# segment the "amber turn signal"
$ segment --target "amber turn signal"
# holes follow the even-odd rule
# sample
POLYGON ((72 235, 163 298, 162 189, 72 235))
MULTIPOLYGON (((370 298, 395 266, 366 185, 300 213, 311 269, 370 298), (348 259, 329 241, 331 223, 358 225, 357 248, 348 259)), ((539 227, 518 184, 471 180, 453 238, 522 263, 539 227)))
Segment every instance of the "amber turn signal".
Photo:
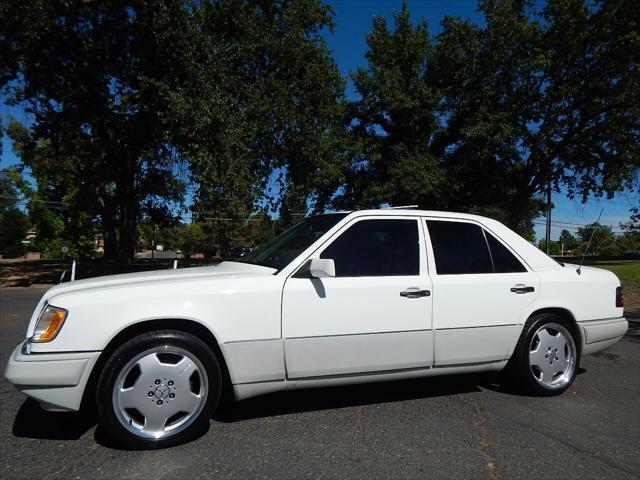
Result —
POLYGON ((34 333, 31 338, 31 342, 38 343, 48 342, 54 339, 60 330, 67 316, 67 310, 49 305, 45 309, 40 316, 36 325, 34 333))

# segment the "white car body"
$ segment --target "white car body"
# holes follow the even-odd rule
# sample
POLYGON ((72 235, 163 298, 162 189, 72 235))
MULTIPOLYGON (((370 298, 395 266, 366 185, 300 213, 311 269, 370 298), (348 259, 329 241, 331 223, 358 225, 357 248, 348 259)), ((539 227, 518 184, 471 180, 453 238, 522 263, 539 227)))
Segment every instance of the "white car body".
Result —
POLYGON ((237 400, 278 390, 454 373, 501 370, 511 357, 526 320, 538 311, 555 312, 577 324, 581 356, 612 346, 628 329, 622 308, 615 305, 615 292, 620 283, 615 275, 605 270, 583 267, 579 275, 573 265, 562 266, 496 220, 472 215, 430 211, 389 209, 351 212, 282 270, 227 261, 215 266, 109 276, 60 284, 46 291, 30 319, 25 341, 16 348, 4 373, 10 382, 50 410, 78 410, 90 377, 101 356, 133 331, 182 325, 201 336, 222 358, 237 400), (419 224, 420 270, 417 276, 297 278, 293 275, 310 259, 315 258, 352 223, 373 218, 415 219, 419 224), (526 272, 485 274, 437 275, 427 224, 428 219, 476 223, 500 240, 526 266, 526 272), (66 309, 69 313, 56 339, 47 343, 29 343, 39 316, 47 304, 66 309), (426 290, 430 295, 417 298, 401 297, 399 291, 426 290), (509 289, 523 285, 534 289, 525 295, 515 294, 509 289))

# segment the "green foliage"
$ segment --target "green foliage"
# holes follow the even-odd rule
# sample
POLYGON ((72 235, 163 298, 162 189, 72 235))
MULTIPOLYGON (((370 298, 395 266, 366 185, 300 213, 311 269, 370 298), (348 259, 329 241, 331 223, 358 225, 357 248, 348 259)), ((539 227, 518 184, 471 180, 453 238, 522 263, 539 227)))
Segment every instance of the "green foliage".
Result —
POLYGON ((0 255, 6 258, 10 258, 17 257, 24 254, 25 246, 21 243, 25 238, 25 234, 31 225, 28 216, 19 209, 18 196, 19 192, 15 184, 15 176, 11 175, 11 172, 0 172, 0 255))
POLYGON ((530 1, 489 0, 478 3, 486 24, 482 27, 458 18, 446 17, 442 24, 443 32, 430 39, 425 22, 412 25, 406 5, 395 16, 392 30, 382 18, 376 18, 367 39, 367 69, 360 69, 351 76, 361 98, 353 104, 354 134, 364 152, 349 166, 342 204, 357 206, 376 205, 384 202, 459 210, 500 209, 507 211, 506 224, 525 233, 530 219, 541 211, 540 199, 549 181, 557 192, 564 185, 571 196, 608 195, 625 188, 634 188, 638 173, 640 141, 640 36, 636 23, 640 13, 640 3, 623 0, 587 2, 580 0, 551 0, 540 10, 530 1))
POLYGON ((156 244, 207 249, 213 255, 239 244, 252 245, 298 220, 297 212, 417 203, 422 207, 474 212, 491 215, 532 239, 532 219, 542 211, 541 197, 549 183, 556 192, 565 187, 571 197, 603 196, 637 186, 640 142, 640 62, 639 3, 627 0, 549 0, 545 5, 526 0, 482 0, 478 5, 486 20, 481 26, 458 18, 445 17, 440 35, 430 36, 426 20, 412 24, 406 2, 390 24, 377 16, 367 37, 367 66, 351 73, 359 98, 351 103, 344 98, 344 82, 322 35, 333 28, 331 7, 319 0, 254 0, 135 2, 62 2, 7 0, 0 2, 0 83, 10 103, 22 105, 35 119, 29 128, 14 124, 0 126, 0 137, 6 131, 25 166, 30 168, 37 187, 19 186, 29 202, 29 214, 42 232, 42 242, 70 242, 80 255, 90 254, 95 230, 103 232, 106 258, 132 261, 136 245, 149 248, 154 233, 138 222, 158 225, 156 244), (187 182, 196 226, 187 228, 175 225, 183 210, 187 182), (241 222, 265 203, 280 215, 279 221, 241 222))
POLYGON ((323 29, 332 27, 329 7, 317 0, 190 2, 174 0, 160 3, 58 2, 9 0, 0 4, 0 50, 4 51, 0 71, 0 84, 10 92, 10 102, 24 104, 36 119, 26 135, 13 141, 22 144, 21 157, 24 164, 56 191, 72 185, 75 189, 64 193, 71 204, 99 221, 105 239, 105 257, 132 260, 137 237, 136 221, 147 218, 155 223, 175 214, 182 201, 185 180, 197 184, 193 205, 196 214, 242 218, 263 197, 268 179, 275 176, 280 186, 272 198, 274 206, 283 205, 293 192, 323 209, 339 182, 341 170, 333 165, 344 157, 347 143, 343 125, 344 83, 321 35, 323 29))
POLYGON ((595 223, 578 229, 577 234, 579 243, 578 250, 580 256, 585 252, 590 238, 595 227, 597 226, 591 245, 588 252, 588 256, 619 256, 623 255, 625 251, 640 249, 640 235, 636 232, 629 232, 619 236, 614 235, 610 226, 602 225, 597 225, 595 223))
POLYGON ((206 253, 210 256, 212 247, 207 233, 201 224, 197 223, 193 223, 182 226, 179 230, 177 237, 177 244, 187 258, 192 254, 197 252, 206 253))
POLYGON ((560 234, 558 243, 564 246, 564 251, 572 251, 578 247, 578 241, 567 229, 563 229, 560 234))

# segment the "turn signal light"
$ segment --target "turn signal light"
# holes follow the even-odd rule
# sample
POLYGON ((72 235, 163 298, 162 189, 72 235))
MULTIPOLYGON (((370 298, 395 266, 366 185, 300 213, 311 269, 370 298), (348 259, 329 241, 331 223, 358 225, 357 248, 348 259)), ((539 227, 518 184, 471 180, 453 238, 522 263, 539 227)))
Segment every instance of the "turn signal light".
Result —
POLYGON ((617 287, 616 290, 616 307, 621 308, 625 307, 624 306, 622 290, 622 287, 617 287))
POLYGON ((40 316, 36 325, 34 333, 31 338, 31 342, 38 343, 48 342, 54 339, 60 330, 67 316, 67 310, 49 305, 45 309, 40 316))

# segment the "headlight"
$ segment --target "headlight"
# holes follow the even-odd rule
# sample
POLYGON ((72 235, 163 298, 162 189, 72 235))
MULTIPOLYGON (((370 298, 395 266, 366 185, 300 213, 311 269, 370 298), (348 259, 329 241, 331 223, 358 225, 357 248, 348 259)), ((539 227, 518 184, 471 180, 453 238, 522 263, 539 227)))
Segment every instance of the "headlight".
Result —
POLYGON ((34 343, 42 343, 51 341, 56 337, 62 326, 67 316, 67 310, 49 305, 45 309, 41 314, 36 324, 34 333, 30 340, 34 343))

